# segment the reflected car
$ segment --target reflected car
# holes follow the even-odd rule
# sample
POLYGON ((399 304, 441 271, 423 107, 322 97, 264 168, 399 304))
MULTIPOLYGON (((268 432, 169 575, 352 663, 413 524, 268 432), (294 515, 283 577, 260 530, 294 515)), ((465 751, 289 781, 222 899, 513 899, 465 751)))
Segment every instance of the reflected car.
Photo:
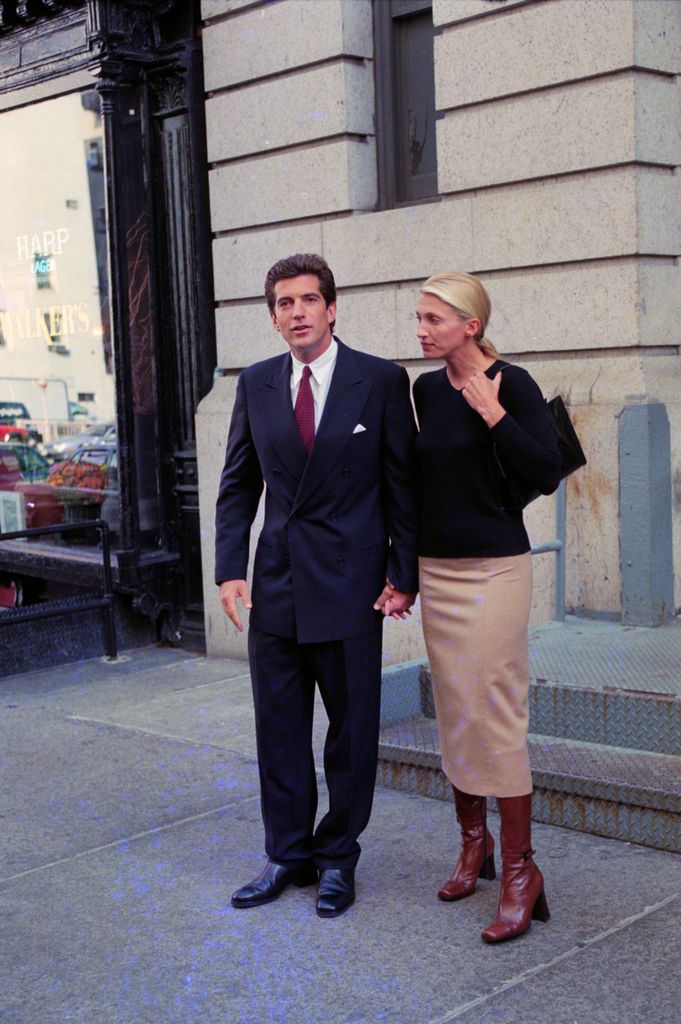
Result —
POLYGON ((19 465, 23 479, 33 482, 43 480, 48 476, 51 466, 47 459, 32 445, 10 443, 12 444, 0 444, 0 450, 7 456, 14 455, 19 465))
POLYGON ((42 436, 34 427, 26 427, 18 425, 17 420, 30 420, 29 412, 23 403, 7 400, 0 400, 0 442, 32 442, 36 443, 42 441, 42 436))
POLYGON ((118 482, 117 449, 115 444, 83 446, 69 458, 52 466, 46 479, 42 483, 28 484, 19 484, 16 489, 24 492, 27 526, 66 522, 85 522, 99 518, 105 519, 112 533, 118 532, 120 520, 118 482), (46 520, 46 510, 49 506, 52 510, 53 520, 46 520))
POLYGON ((89 445, 112 444, 116 442, 116 426, 111 423, 96 423, 90 425, 87 430, 81 433, 67 436, 51 442, 46 442, 43 446, 43 451, 46 457, 53 462, 66 459, 83 447, 89 445))
POLYGON ((26 523, 27 527, 48 525, 63 522, 63 510, 52 489, 45 484, 50 470, 50 464, 32 446, 21 444, 8 444, 0 443, 0 491, 23 493, 26 523))
POLYGON ((14 491, 17 484, 24 479, 22 472, 20 463, 16 453, 17 445, 6 443, 0 444, 0 490, 9 491, 14 491))

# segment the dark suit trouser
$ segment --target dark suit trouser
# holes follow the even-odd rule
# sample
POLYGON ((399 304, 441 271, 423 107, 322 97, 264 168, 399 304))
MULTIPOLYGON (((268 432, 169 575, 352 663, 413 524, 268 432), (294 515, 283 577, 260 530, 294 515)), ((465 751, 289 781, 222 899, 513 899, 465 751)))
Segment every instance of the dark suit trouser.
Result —
POLYGON ((357 839, 368 823, 372 804, 376 772, 380 705, 382 629, 354 638, 323 643, 299 644, 294 639, 279 637, 251 628, 249 632, 249 655, 254 699, 262 810, 266 836, 266 853, 271 860, 295 868, 313 860, 319 868, 354 868, 361 850, 357 839), (329 811, 314 829, 317 806, 317 784, 312 748, 312 734, 315 682, 319 687, 329 721, 324 750, 324 766, 329 798, 329 811))

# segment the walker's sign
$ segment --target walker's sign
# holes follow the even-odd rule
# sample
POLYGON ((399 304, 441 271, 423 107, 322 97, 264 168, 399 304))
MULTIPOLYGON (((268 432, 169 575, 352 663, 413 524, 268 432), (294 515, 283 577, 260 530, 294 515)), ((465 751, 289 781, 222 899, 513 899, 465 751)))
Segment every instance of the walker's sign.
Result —
POLYGON ((91 321, 86 301, 70 303, 12 311, 0 311, 0 333, 5 340, 10 343, 16 340, 43 339, 50 344, 57 339, 87 334, 91 327, 91 321))

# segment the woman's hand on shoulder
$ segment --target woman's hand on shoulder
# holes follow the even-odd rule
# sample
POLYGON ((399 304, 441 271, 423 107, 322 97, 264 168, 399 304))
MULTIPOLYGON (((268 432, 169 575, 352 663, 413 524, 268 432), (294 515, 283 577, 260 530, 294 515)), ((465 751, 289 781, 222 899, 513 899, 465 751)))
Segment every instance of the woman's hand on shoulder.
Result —
POLYGON ((505 410, 498 400, 502 374, 499 370, 491 380, 483 371, 478 371, 472 375, 462 390, 462 394, 467 402, 483 419, 489 427, 493 427, 505 414, 505 410))

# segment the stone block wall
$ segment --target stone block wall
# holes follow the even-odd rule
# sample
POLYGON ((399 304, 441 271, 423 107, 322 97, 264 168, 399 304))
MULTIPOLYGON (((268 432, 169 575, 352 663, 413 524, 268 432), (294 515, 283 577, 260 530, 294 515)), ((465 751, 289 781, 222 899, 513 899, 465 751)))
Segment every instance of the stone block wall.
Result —
MULTIPOLYGON (((264 274, 274 260, 293 251, 320 251, 333 268, 339 288, 337 332, 345 341, 405 364, 413 377, 423 370, 413 316, 419 282, 434 271, 458 267, 481 275, 494 303, 489 333, 502 353, 528 367, 548 395, 560 390, 569 402, 590 463, 568 483, 567 606, 578 613, 618 618, 623 608, 619 440, 622 412, 630 404, 664 404, 669 418, 673 509, 681 511, 680 373, 681 123, 681 5, 674 0, 433 0, 439 198, 435 201, 378 211, 374 105, 372 0, 206 0, 202 3, 219 364, 225 373, 199 410, 198 425, 209 651, 219 653, 243 652, 243 641, 223 622, 212 582, 212 515, 236 375, 242 366, 281 351, 281 338, 272 330, 262 295, 264 274)), ((535 622, 553 616, 554 556, 536 557, 535 622)), ((391 661, 419 656, 421 643, 417 623, 388 631, 387 656, 391 661)), ((554 537, 554 502, 544 499, 531 506, 526 519, 534 542, 554 537)), ((681 605, 681 517, 674 514, 669 556, 675 566, 673 604, 681 605)), ((656 492, 643 486, 640 499, 651 516, 656 492)))

